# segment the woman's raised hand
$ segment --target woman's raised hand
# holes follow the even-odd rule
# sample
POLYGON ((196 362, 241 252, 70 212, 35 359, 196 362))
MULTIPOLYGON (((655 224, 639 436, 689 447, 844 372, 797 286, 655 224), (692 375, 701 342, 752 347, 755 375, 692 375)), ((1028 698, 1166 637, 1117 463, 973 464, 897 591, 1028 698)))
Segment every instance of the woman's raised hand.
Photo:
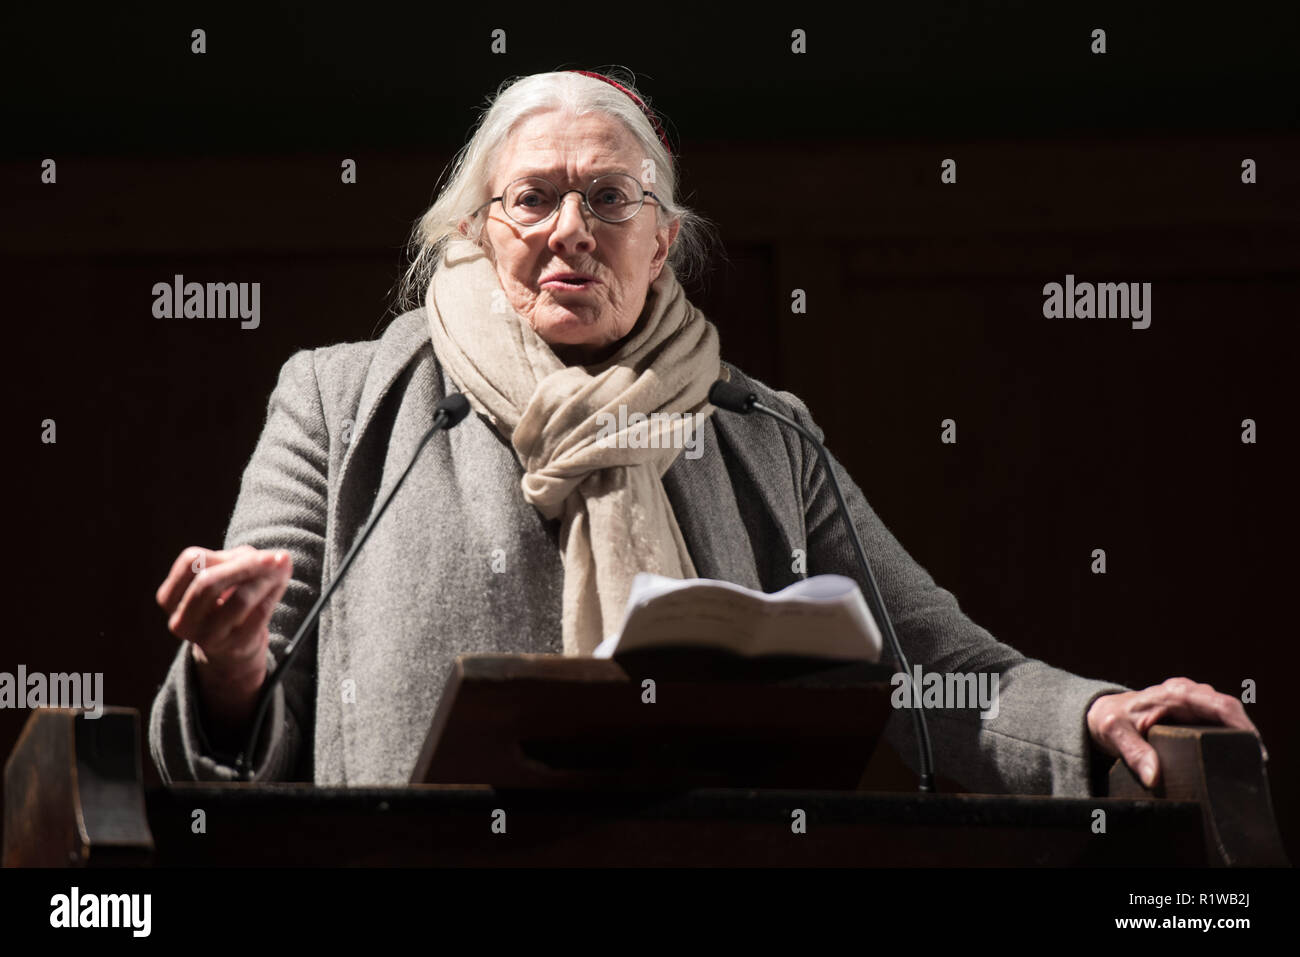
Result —
POLYGON ((169 616, 168 629, 179 638, 191 642, 204 710, 213 736, 230 742, 248 722, 267 671, 266 660, 271 615, 289 583, 293 565, 286 551, 259 550, 247 545, 226 551, 192 547, 182 550, 156 594, 157 602, 169 616))

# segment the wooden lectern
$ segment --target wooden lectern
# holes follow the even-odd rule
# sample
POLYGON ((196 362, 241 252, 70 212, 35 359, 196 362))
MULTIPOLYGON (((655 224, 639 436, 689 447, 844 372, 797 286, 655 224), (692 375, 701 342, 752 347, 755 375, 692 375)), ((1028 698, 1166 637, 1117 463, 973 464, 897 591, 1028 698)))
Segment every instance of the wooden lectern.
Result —
POLYGON ((456 661, 411 780, 415 783, 489 783, 498 788, 527 789, 678 790, 705 787, 853 790, 858 786, 890 714, 890 670, 880 665, 777 656, 754 659, 698 650, 631 654, 618 660, 538 655, 462 655, 456 661))
POLYGON ((815 663, 796 659, 745 662, 663 654, 622 661, 535 656, 462 656, 456 662, 410 786, 393 788, 320 788, 307 784, 184 784, 144 789, 139 713, 112 707, 95 721, 74 710, 37 709, 5 764, 5 866, 615 865, 1060 866, 1285 866, 1258 743, 1252 734, 1219 728, 1154 727, 1148 735, 1164 766, 1162 789, 1147 793, 1119 762, 1111 772, 1111 796, 1084 799, 960 794, 876 793, 856 790, 888 715, 888 678, 877 666, 815 663), (215 833, 195 833, 190 825, 200 807, 215 833), (1106 810, 1106 834, 1093 833, 1096 809, 1106 810))

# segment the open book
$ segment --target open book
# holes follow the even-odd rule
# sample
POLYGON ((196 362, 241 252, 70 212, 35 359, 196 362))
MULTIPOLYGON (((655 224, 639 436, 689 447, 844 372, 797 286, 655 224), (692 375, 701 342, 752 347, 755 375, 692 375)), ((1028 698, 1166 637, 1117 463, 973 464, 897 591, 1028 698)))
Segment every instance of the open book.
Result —
POLYGON ((821 575, 805 579, 770 595, 724 581, 704 579, 680 580, 642 572, 634 578, 621 628, 597 647, 592 656, 603 659, 630 651, 666 647, 699 647, 727 651, 746 657, 782 655, 878 662, 882 647, 881 634, 855 581, 842 575, 821 575))

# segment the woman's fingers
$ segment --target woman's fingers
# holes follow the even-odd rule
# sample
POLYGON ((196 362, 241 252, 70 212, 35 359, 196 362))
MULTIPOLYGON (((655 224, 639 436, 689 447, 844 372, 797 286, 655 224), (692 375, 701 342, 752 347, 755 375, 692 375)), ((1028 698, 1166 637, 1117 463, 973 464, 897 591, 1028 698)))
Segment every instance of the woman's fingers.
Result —
POLYGON ((1253 732, 1258 735, 1258 730, 1246 713, 1241 701, 1235 697, 1217 692, 1211 685, 1194 682, 1186 678, 1172 678, 1147 690, 1154 695, 1158 695, 1166 713, 1181 720, 1210 722, 1253 732))
POLYGON ((1098 746, 1108 753, 1119 757, 1138 775, 1148 787, 1153 784, 1158 773, 1158 761, 1154 750, 1145 740, 1134 719, 1134 709, 1143 707, 1138 700, 1142 692, 1126 692, 1101 696, 1094 701, 1086 716, 1089 732, 1098 746))
POLYGON ((1131 721, 1123 719, 1115 724, 1111 731, 1111 740, 1119 754, 1129 768, 1139 776, 1145 786, 1149 788, 1153 787, 1158 779, 1160 768, 1157 754, 1154 748, 1149 744, 1131 721))
POLYGON ((206 568, 217 565, 229 560, 233 557, 254 551, 251 546, 244 545, 228 551, 213 550, 195 546, 184 549, 177 557, 164 580, 157 589, 155 597, 157 602, 169 616, 173 614, 193 579, 206 568))
POLYGON ((180 638, 201 643, 210 636, 209 622, 214 610, 218 608, 221 596, 229 589, 253 580, 279 577, 289 563, 288 554, 281 552, 264 552, 251 549, 241 554, 236 554, 217 564, 210 564, 193 577, 169 620, 169 629, 180 638))
POLYGON ((1142 780, 1145 786, 1152 787, 1158 778, 1159 764, 1155 750, 1146 741, 1144 735, 1154 725, 1166 718, 1182 721, 1215 723, 1259 734, 1238 698, 1218 692, 1211 686, 1179 677, 1139 691, 1105 695, 1096 699, 1087 714, 1087 723, 1091 736, 1103 750, 1120 757, 1142 780))
POLYGON ((283 559, 277 562, 273 554, 267 562, 267 553, 263 553, 263 564, 270 572, 228 588, 202 626, 204 634, 198 638, 209 653, 219 655, 230 646, 230 650, 239 649, 243 643, 238 634, 240 628, 249 618, 256 617, 255 611, 270 595, 274 599, 272 609, 284 590, 291 575, 291 563, 286 554, 278 553, 283 559))

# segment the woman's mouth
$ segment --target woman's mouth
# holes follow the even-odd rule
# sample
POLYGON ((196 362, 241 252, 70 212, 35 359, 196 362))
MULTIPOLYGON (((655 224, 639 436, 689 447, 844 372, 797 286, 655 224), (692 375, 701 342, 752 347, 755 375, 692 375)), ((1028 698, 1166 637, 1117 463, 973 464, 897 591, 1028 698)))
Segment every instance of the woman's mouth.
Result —
POLYGON ((540 284, 540 288, 553 292, 569 292, 589 290, 597 285, 599 281, 587 275, 574 273, 563 273, 544 279, 540 284))

